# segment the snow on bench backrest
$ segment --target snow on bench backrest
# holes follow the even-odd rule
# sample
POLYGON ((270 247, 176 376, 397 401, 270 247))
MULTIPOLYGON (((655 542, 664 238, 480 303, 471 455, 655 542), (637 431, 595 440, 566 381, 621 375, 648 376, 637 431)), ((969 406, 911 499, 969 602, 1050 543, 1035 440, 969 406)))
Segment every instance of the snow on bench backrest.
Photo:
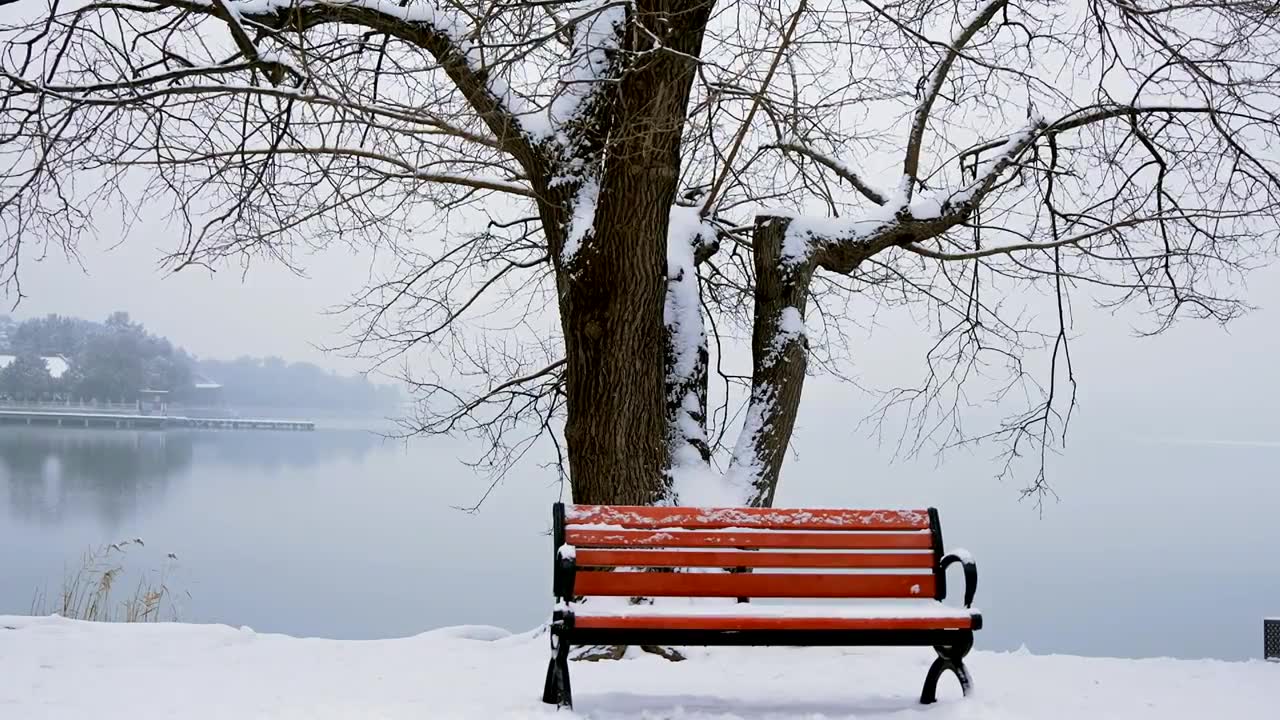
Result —
POLYGON ((688 529, 721 529, 736 528, 749 529, 850 531, 903 530, 927 530, 930 526, 928 510, 882 510, 747 508, 704 508, 682 507, 570 505, 566 507, 566 523, 571 526, 587 525, 635 529, 683 528, 688 529))

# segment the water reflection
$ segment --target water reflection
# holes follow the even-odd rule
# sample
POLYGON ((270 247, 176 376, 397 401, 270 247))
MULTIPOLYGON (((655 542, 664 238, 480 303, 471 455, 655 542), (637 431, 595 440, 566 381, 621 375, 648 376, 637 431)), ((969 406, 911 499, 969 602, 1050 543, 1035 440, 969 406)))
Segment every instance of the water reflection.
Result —
POLYGON ((200 463, 223 464, 238 468, 252 468, 270 471, 285 468, 293 470, 311 468, 339 461, 359 462, 371 451, 384 444, 383 438, 372 431, 360 430, 322 430, 313 432, 185 431, 171 433, 176 441, 190 443, 197 448, 200 463))
POLYGON ((10 516, 28 522, 58 524, 80 514, 93 514, 102 525, 118 526, 126 517, 159 503, 173 484, 188 476, 194 464, 249 469, 270 474, 286 469, 308 469, 341 460, 359 462, 381 441, 377 435, 366 431, 262 432, 154 431, 17 427, 6 426, 0 434, 0 479, 8 489, 5 495, 10 516))
POLYGON ((183 439, 162 432, 61 430, 35 428, 7 428, 0 435, 0 478, 7 480, 9 512, 16 518, 43 523, 61 523, 70 515, 93 512, 106 524, 118 524, 124 516, 161 498, 172 481, 186 473, 192 464, 193 445, 189 438, 183 439))

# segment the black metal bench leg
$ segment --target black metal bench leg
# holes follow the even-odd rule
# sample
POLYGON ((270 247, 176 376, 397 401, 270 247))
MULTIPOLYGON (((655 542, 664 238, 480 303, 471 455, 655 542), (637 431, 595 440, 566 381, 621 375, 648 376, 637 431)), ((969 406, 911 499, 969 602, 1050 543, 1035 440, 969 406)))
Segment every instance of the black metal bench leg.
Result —
POLYGON ((962 692, 964 696, 968 696, 971 692, 972 688, 972 680, 968 670, 962 661, 958 661, 953 665, 951 669, 956 676, 961 686, 962 692))
POLYGON ((559 707, 572 708, 573 703, 569 669, 569 658, 570 644, 562 642, 556 655, 557 675, 559 680, 560 692, 559 707))
POLYGON ((951 671, 956 677, 961 687, 963 695, 968 696, 972 689, 972 679, 963 661, 964 658, 972 647, 972 636, 967 641, 953 646, 938 646, 934 648, 938 656, 929 668, 921 695, 921 704, 931 704, 936 702, 937 683, 945 671, 951 671))
POLYGON ((549 704, 556 704, 558 701, 558 688, 556 678, 556 661, 553 653, 553 657, 549 660, 542 699, 543 702, 549 704))
POLYGON ((544 687, 543 702, 549 704, 555 704, 560 707, 572 708, 572 696, 569 672, 569 655, 570 645, 554 635, 552 639, 553 653, 548 666, 547 675, 544 687))
POLYGON ((949 667, 949 662, 940 656, 934 660, 927 673, 920 700, 921 704, 931 704, 936 702, 936 696, 937 684, 942 674, 949 667))

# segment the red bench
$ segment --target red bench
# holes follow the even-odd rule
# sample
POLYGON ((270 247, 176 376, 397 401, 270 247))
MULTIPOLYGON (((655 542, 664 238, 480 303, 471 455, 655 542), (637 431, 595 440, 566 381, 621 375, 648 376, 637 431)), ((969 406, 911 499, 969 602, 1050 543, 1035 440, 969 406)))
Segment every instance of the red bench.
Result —
POLYGON ((553 587, 557 602, 551 622, 552 657, 547 671, 543 702, 572 707, 568 659, 572 645, 763 646, 933 646, 938 656, 928 671, 920 702, 935 702, 937 681, 945 670, 953 671, 967 696, 972 682, 962 660, 973 647, 973 633, 982 627, 981 615, 971 607, 977 581, 976 564, 963 552, 945 555, 937 510, 872 510, 589 506, 556 504, 553 508, 554 564, 553 587), (963 609, 942 604, 947 592, 946 570, 953 562, 962 564, 966 584, 963 609), (827 605, 748 603, 749 598, 841 600, 827 605), (681 598, 685 600, 635 604, 625 598, 681 598), (719 602, 691 598, 722 598, 719 602))

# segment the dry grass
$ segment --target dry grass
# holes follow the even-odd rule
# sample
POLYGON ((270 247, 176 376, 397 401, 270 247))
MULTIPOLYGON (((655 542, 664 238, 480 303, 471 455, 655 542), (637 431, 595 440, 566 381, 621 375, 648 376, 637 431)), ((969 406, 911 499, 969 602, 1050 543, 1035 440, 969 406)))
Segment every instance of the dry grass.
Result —
POLYGON ((84 552, 78 568, 66 574, 60 593, 52 597, 47 589, 36 591, 31 608, 32 615, 57 615, 68 618, 91 621, 112 622, 155 622, 163 620, 178 621, 178 606, 167 582, 171 567, 168 562, 157 572, 144 572, 133 587, 132 592, 121 600, 113 600, 112 593, 126 572, 124 561, 130 546, 143 546, 143 540, 136 539, 114 543, 84 552))

